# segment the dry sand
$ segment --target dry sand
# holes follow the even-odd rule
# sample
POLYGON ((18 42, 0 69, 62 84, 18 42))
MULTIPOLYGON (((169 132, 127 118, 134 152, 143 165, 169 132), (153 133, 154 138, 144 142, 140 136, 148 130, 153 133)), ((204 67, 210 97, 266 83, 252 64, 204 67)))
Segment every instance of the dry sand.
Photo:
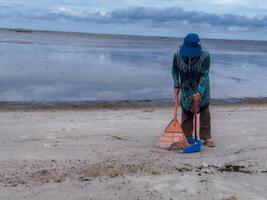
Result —
POLYGON ((172 116, 172 107, 131 108, 111 109, 91 109, 83 110, 77 109, 23 110, 0 110, 0 200, 52 200, 125 199, 164 199, 168 200, 213 199, 241 199, 262 200, 267 199, 267 105, 246 104, 248 105, 211 106, 212 120, 212 133, 218 147, 211 149, 204 146, 201 153, 186 155, 154 148, 156 138, 160 135, 172 116))

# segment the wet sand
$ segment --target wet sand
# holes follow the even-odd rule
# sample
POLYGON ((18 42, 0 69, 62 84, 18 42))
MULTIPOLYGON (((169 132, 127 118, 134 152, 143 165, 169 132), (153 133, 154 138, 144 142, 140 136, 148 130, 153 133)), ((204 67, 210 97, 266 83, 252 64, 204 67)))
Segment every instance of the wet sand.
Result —
POLYGON ((233 105, 211 105, 212 121, 212 131, 217 147, 213 149, 203 147, 202 152, 188 155, 157 149, 154 145, 157 137, 161 135, 172 114, 172 108, 168 106, 136 107, 111 107, 91 109, 77 109, 73 108, 63 109, 1 109, 0 114, 0 152, 0 200, 19 200, 24 199, 40 200, 55 199, 59 200, 102 199, 192 199, 253 199, 262 200, 267 199, 267 195, 265 191, 267 187, 267 136, 266 132, 267 104, 235 104, 233 105))

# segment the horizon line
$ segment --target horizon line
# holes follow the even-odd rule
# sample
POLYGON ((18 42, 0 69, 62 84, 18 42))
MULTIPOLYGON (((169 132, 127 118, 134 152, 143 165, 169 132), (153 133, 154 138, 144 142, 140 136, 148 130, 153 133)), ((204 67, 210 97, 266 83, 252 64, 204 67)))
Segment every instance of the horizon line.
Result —
MULTIPOLYGON (((102 35, 111 36, 130 37, 141 37, 160 38, 166 38, 179 39, 183 39, 183 37, 179 36, 176 37, 174 36, 149 35, 137 34, 139 35, 129 34, 118 34, 112 33, 94 32, 86 32, 80 31, 82 32, 74 31, 69 31, 51 30, 37 29, 19 28, 14 28, 0 27, 0 30, 15 31, 13 32, 24 33, 37 32, 56 33, 75 34, 102 35)), ((213 38, 201 37, 201 40, 217 40, 238 41, 263 42, 267 42, 267 40, 240 39, 236 39, 220 38, 213 38)))

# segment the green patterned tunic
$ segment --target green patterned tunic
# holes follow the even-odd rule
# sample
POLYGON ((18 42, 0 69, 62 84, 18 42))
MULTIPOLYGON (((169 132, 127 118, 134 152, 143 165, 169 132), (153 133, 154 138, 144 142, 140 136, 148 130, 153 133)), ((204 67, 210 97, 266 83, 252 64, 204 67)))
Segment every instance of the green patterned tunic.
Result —
POLYGON ((174 82, 174 87, 181 89, 181 107, 187 111, 193 112, 193 95, 197 92, 201 93, 201 98, 198 104, 199 112, 207 108, 209 104, 210 96, 209 72, 210 64, 210 54, 206 51, 202 50, 201 56, 197 58, 193 59, 187 59, 183 58, 179 55, 179 51, 175 54, 173 59, 172 74, 174 82))

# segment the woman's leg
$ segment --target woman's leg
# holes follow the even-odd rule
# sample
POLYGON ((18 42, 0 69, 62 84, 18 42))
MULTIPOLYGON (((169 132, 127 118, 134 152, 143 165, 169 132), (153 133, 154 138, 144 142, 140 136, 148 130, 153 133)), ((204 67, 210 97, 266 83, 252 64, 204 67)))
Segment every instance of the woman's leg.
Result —
POLYGON ((191 114, 187 112, 184 111, 184 109, 182 109, 182 118, 181 122, 182 121, 181 125, 184 132, 186 136, 186 137, 191 136, 192 136, 193 130, 193 114, 191 114))
POLYGON ((200 113, 200 138, 203 140, 207 140, 211 138, 211 119, 210 114, 209 107, 208 107, 200 113))

